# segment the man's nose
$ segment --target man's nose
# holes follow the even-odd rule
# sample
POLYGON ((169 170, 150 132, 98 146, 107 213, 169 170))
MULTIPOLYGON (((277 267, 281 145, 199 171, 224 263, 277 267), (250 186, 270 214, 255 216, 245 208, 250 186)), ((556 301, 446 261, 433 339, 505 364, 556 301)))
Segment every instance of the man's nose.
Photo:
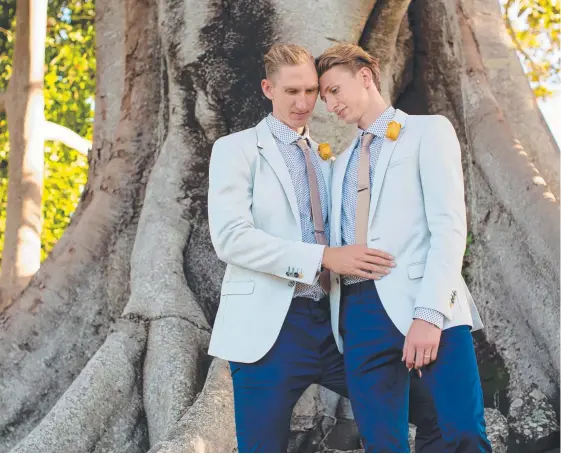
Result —
POLYGON ((326 97, 327 110, 331 113, 334 112, 334 111, 336 104, 335 100, 330 97, 326 97))
POLYGON ((305 95, 299 95, 296 101, 296 108, 301 111, 305 111, 307 107, 307 104, 305 95))

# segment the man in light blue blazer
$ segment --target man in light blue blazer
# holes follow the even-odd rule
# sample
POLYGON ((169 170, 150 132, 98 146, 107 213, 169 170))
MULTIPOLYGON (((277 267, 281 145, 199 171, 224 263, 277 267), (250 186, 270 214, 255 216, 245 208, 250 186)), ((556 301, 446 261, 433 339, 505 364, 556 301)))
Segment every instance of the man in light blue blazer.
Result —
POLYGON ((461 274, 462 263, 466 245, 466 219, 463 178, 459 143, 451 123, 443 116, 410 116, 387 105, 381 96, 377 61, 355 44, 338 44, 324 52, 316 61, 320 82, 320 96, 327 104, 328 110, 347 123, 359 125, 358 138, 335 160, 332 178, 331 246, 359 244, 387 251, 395 257, 396 267, 387 275, 376 281, 355 276, 332 273, 331 308, 332 324, 336 341, 344 355, 348 387, 354 414, 368 451, 407 452, 409 368, 422 369, 422 380, 430 390, 447 450, 454 452, 489 452, 491 448, 486 436, 482 393, 471 332, 483 326, 461 274))
MULTIPOLYGON (((292 45, 275 45, 265 57, 266 78, 262 83, 263 92, 272 101, 273 112, 255 127, 219 139, 213 147, 209 173, 208 209, 211 239, 218 257, 227 264, 222 286, 220 303, 214 324, 209 353, 229 361, 233 380, 237 439, 239 452, 285 452, 288 446, 290 421, 294 404, 310 384, 317 383, 347 397, 342 356, 338 350, 331 328, 328 293, 331 285, 329 271, 365 277, 379 277, 391 271, 391 257, 384 252, 361 245, 333 248, 328 247, 332 161, 321 158, 306 126, 316 103, 319 85, 313 58, 304 48, 292 45)), ((411 396, 417 415, 413 422, 418 426, 418 450, 430 452, 437 449, 441 438, 430 399, 420 391, 411 396)))

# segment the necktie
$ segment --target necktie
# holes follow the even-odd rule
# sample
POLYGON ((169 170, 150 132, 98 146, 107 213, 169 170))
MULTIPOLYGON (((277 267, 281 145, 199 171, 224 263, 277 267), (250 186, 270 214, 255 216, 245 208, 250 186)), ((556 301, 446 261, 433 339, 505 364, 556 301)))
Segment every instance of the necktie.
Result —
MULTIPOLYGON (((317 244, 323 245, 327 245, 327 242, 325 234, 325 230, 317 179, 317 175, 311 161, 310 153, 310 149, 306 140, 300 138, 297 142, 298 147, 302 150, 305 158, 307 172, 309 185, 312 216, 314 227, 314 232, 317 244)), ((325 269, 320 273, 319 280, 320 284, 324 291, 328 293, 331 287, 329 270, 325 269)))
POLYGON ((370 145, 374 137, 372 133, 367 133, 362 136, 358 170, 358 192, 356 208, 355 225, 355 244, 367 244, 368 222, 370 203, 370 145))

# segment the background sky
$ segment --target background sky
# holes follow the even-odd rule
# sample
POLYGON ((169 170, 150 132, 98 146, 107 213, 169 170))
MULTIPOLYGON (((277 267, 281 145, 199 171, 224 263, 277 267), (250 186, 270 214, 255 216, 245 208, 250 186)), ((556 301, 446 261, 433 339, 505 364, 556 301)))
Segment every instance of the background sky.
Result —
POLYGON ((554 95, 544 101, 539 101, 538 103, 547 123, 555 138, 559 147, 561 148, 561 91, 557 91, 554 95))

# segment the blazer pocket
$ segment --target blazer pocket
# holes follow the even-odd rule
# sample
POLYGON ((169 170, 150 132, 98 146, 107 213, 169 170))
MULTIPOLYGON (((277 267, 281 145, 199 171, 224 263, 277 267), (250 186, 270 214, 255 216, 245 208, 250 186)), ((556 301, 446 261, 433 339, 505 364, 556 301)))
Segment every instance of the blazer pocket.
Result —
POLYGON ((248 295, 253 293, 254 289, 254 281, 228 281, 223 283, 221 291, 221 295, 248 295))
POLYGON ((412 156, 407 156, 398 159, 394 161, 389 163, 387 169, 389 169, 407 162, 412 159, 412 156))
POLYGON ((415 262, 417 263, 410 264, 408 267, 408 275, 410 279, 415 279, 423 277, 426 264, 426 262, 415 262))

